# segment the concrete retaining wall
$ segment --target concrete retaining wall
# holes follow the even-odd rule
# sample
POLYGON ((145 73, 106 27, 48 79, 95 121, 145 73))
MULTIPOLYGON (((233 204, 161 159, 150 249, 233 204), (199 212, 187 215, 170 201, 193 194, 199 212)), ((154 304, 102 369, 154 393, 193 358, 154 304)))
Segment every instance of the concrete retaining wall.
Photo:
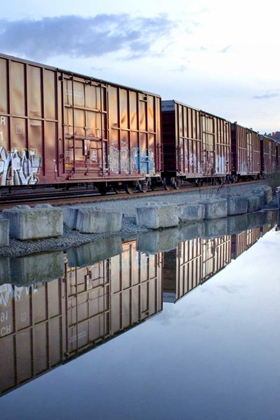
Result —
POLYGON ((0 217, 0 247, 7 246, 9 246, 9 227, 10 223, 8 219, 3 219, 5 218, 0 217))

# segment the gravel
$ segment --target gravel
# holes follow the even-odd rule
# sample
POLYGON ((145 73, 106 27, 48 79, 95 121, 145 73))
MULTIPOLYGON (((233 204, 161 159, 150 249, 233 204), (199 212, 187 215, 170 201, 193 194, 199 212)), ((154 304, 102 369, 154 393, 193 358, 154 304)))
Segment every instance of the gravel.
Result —
MULTIPOLYGON (((256 189, 256 185, 234 185, 230 184, 222 187, 214 187, 209 190, 201 190, 186 192, 176 191, 172 194, 155 196, 149 193, 133 198, 121 198, 117 200, 108 201, 108 200, 95 203, 81 203, 78 207, 85 208, 93 208, 106 211, 120 211, 123 215, 123 219, 122 228, 120 232, 113 234, 109 233, 95 234, 86 234, 71 230, 64 225, 64 233, 62 237, 28 241, 23 242, 15 239, 10 239, 10 245, 7 247, 0 247, 0 257, 17 257, 40 252, 44 252, 58 250, 65 250, 71 247, 113 236, 120 236, 123 240, 134 239, 138 231, 144 232, 148 230, 144 228, 139 228, 136 224, 136 207, 149 203, 154 203, 159 202, 169 204, 193 203, 198 202, 202 199, 228 194, 235 195, 239 194, 244 195, 248 195, 251 191, 256 189)), ((277 207, 277 200, 273 195, 273 201, 266 207, 272 209, 277 207)), ((64 210, 67 206, 61 206, 64 210)))

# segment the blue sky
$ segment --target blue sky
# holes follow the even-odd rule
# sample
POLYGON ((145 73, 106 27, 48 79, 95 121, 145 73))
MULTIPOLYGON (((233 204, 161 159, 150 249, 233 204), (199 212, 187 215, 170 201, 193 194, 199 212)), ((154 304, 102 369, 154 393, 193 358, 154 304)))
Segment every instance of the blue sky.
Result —
POLYGON ((220 0, 159 0, 135 2, 122 0, 104 0, 100 2, 89 0, 51 0, 40 2, 33 0, 12 0, 1 6, 0 52, 51 65, 105 80, 160 94, 163 99, 174 99, 262 132, 280 131, 279 106, 280 93, 279 50, 279 33, 278 2, 271 0, 262 3, 249 0, 237 0, 233 3, 220 0))

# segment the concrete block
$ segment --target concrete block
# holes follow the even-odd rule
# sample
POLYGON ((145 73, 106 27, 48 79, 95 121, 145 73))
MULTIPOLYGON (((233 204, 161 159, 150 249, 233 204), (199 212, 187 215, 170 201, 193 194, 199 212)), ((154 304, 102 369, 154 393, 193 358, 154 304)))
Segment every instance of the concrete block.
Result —
POLYGON ((23 257, 10 259, 11 263, 11 282, 18 286, 27 286, 35 283, 39 283, 51 281, 55 279, 58 279, 64 276, 64 256, 63 251, 55 251, 57 252, 42 253, 30 255, 23 257))
POLYGON ((49 208, 42 208, 24 209, 20 208, 6 209, 2 211, 2 216, 10 221, 10 237, 21 240, 30 240, 62 236, 63 234, 63 213, 62 209, 51 207, 49 208))
POLYGON ((267 204, 266 202, 265 191, 261 189, 254 189, 256 190, 252 190, 251 194, 259 197, 260 199, 260 208, 262 208, 267 204))
POLYGON ((1 217, 0 218, 0 247, 7 246, 9 246, 9 235, 10 221, 1 217))
POLYGON ((67 207, 64 211, 64 217, 63 215, 64 220, 64 224, 68 227, 73 230, 76 229, 77 223, 78 214, 79 210, 79 207, 71 206, 72 207, 67 207))
POLYGON ((255 195, 249 195, 248 197, 247 195, 248 205, 248 213, 254 212, 260 210, 261 206, 261 201, 259 196, 255 195))
POLYGON ((272 188, 268 186, 263 186, 262 188, 264 192, 265 198, 265 205, 269 204, 272 200, 273 192, 272 193, 272 188))
POLYGON ((200 202, 200 204, 204 204, 205 208, 205 220, 228 217, 227 216, 227 200, 222 198, 216 198, 218 199, 212 198, 214 199, 210 199, 200 202))
POLYGON ((179 222, 178 211, 177 206, 168 205, 164 204, 153 204, 148 205, 139 207, 136 208, 136 222, 137 226, 141 227, 145 227, 151 229, 155 229, 171 227, 177 226, 179 222))
POLYGON ((95 233, 110 232, 112 233, 120 231, 122 226, 122 219, 123 215, 119 212, 106 212, 94 209, 79 209, 77 217, 76 229, 82 233, 95 233))
POLYGON ((184 242, 188 240, 190 240, 201 237, 204 231, 203 228, 203 222, 196 222, 198 223, 187 224, 189 225, 184 225, 179 228, 179 241, 177 242, 184 242))
POLYGON ((175 249, 179 240, 178 236, 179 232, 177 228, 171 228, 158 231, 153 231, 142 233, 137 233, 136 246, 137 251, 149 254, 155 254, 159 252, 166 252, 170 250, 175 249))
POLYGON ((227 215, 229 216, 242 214, 247 213, 248 209, 248 202, 247 197, 245 197, 237 195, 235 196, 228 195, 226 196, 221 196, 221 198, 223 198, 227 200, 227 215))
POLYGON ((247 230, 248 223, 248 219, 247 214, 240 214, 242 215, 231 216, 227 218, 227 231, 229 235, 235 234, 247 230))
POLYGON ((179 221, 183 223, 186 223, 194 221, 201 221, 204 219, 205 215, 205 206, 202 204, 197 204, 199 203, 195 204, 182 204, 177 206, 178 208, 178 213, 179 221))
POLYGON ((222 236, 227 235, 227 218, 220 218, 222 219, 217 219, 205 220, 203 225, 203 229, 204 231, 202 235, 203 240, 204 239, 217 238, 222 236))
MULTIPOLYGON (((10 258, 4 257, 0 257, 0 284, 3 284, 10 283, 11 278, 10 269, 10 258)), ((0 304, 1 306, 1 301, 0 304)))
POLYGON ((78 247, 73 247, 66 250, 68 262, 69 267, 85 267, 107 259, 122 253, 122 243, 120 237, 112 237, 85 244, 78 247))

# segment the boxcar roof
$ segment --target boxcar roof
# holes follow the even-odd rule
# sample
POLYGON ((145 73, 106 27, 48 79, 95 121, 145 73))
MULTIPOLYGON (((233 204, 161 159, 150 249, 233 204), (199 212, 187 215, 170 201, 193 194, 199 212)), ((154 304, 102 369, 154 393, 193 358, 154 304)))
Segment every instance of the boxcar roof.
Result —
POLYGON ((148 94, 161 98, 161 95, 150 92, 140 89, 123 85, 117 84, 119 83, 110 82, 105 80, 75 72, 40 63, 29 60, 23 59, 21 58, 0 53, 0 58, 4 58, 5 59, 35 66, 51 70, 65 74, 82 78, 106 84, 113 86, 127 89, 146 94, 148 94))

